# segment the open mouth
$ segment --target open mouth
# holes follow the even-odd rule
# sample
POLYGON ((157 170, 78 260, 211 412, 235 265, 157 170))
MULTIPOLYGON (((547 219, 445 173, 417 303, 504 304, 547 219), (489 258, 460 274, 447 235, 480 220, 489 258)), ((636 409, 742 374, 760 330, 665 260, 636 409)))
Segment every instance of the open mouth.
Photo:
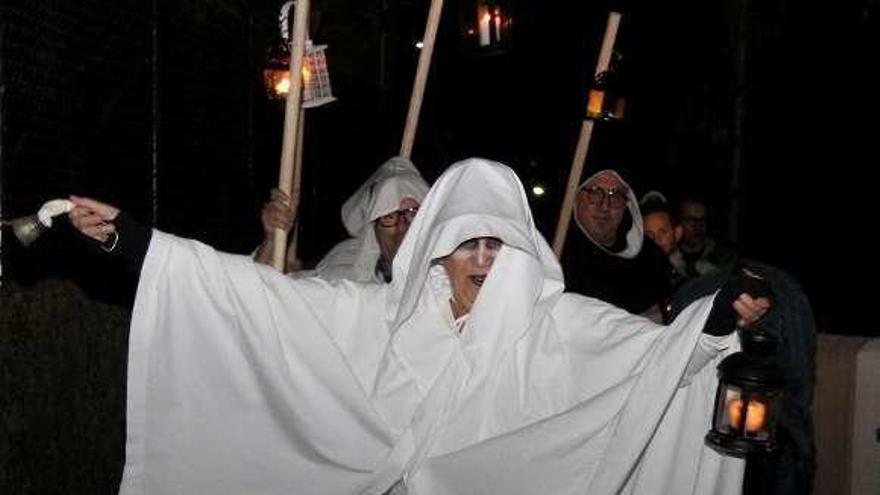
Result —
POLYGON ((482 286, 486 278, 486 275, 473 275, 468 277, 475 286, 480 287, 482 286))

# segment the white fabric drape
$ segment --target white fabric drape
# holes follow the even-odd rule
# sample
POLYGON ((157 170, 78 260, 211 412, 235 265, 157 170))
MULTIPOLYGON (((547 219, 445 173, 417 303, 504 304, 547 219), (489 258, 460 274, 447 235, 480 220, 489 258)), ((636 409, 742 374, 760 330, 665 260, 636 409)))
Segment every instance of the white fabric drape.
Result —
POLYGON ((409 494, 739 493, 743 462, 720 456, 702 445, 713 407, 717 355, 699 334, 712 302, 705 298, 686 309, 670 327, 662 327, 593 299, 563 293, 561 269, 534 226, 522 188, 512 171, 500 164, 474 159, 452 166, 432 188, 395 259, 392 284, 370 285, 285 277, 246 258, 219 253, 204 245, 155 231, 141 275, 130 337, 127 460, 121 492, 128 494, 197 493, 382 493, 401 479, 409 494), (494 236, 505 242, 460 334, 449 324, 446 296, 434 260, 451 252, 463 239, 494 236))

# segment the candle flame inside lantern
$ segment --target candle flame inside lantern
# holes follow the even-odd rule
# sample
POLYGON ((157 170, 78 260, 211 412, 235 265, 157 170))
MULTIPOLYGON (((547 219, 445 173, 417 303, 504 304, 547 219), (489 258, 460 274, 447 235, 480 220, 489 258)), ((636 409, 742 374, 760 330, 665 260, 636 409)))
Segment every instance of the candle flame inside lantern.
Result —
POLYGON ((594 117, 602 116, 602 112, 604 100, 604 91, 596 89, 591 89, 589 92, 588 101, 587 112, 589 116, 594 117))
POLYGON ((290 87, 290 83, 289 72, 284 72, 282 76, 274 86, 274 91, 279 95, 285 95, 289 93, 290 87))
MULTIPOLYGON (((290 82, 289 71, 283 71, 273 88, 277 95, 287 95, 290 90, 290 82)), ((304 62, 302 73, 304 86, 308 85, 312 75, 310 68, 304 62)))
MULTIPOLYGON (((745 427, 747 432, 752 433, 759 431, 764 427, 767 409, 765 404, 759 401, 752 400, 748 402, 745 421, 745 427)), ((728 405, 728 410, 731 426, 738 430, 742 428, 742 423, 743 401, 740 399, 732 399, 728 405)))
POLYGON ((480 5, 478 9, 478 23, 479 45, 481 47, 490 45, 491 41, 490 32, 490 24, 492 17, 488 8, 484 5, 480 5))

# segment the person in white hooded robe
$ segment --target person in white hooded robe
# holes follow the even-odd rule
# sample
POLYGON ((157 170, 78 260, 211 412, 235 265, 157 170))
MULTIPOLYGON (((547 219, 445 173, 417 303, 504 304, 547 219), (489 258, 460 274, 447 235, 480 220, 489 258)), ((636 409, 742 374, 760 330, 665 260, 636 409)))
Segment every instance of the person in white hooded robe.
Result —
MULTIPOLYGON (((394 157, 382 164, 344 203, 341 210, 343 224, 351 237, 339 243, 329 251, 313 270, 291 271, 292 276, 299 277, 315 275, 326 280, 344 279, 360 282, 386 283, 392 278, 391 263, 429 187, 411 161, 401 157, 394 157)), ((274 229, 279 228, 289 231, 294 224, 297 199, 292 200, 279 190, 275 189, 261 211, 261 219, 264 229, 264 241, 255 253, 255 260, 265 264, 271 264, 274 229)), ((288 267, 295 267, 295 261, 288 259, 288 267)))
POLYGON ((130 258, 142 266, 129 343, 126 465, 120 492, 127 494, 198 493, 273 493, 550 494, 717 494, 740 493, 743 460, 722 456, 704 446, 703 437, 711 422, 716 360, 737 347, 728 316, 738 314, 743 325, 755 320, 767 307, 727 284, 717 295, 699 299, 666 328, 594 299, 564 292, 561 268, 534 224, 521 183, 511 169, 497 163, 473 158, 450 167, 430 190, 394 262, 390 285, 288 278, 247 257, 223 254, 201 243, 154 231, 139 236, 136 224, 111 206, 74 196, 73 225, 100 242, 113 232, 122 254, 148 242, 130 258), (462 293, 461 282, 473 285, 462 293))

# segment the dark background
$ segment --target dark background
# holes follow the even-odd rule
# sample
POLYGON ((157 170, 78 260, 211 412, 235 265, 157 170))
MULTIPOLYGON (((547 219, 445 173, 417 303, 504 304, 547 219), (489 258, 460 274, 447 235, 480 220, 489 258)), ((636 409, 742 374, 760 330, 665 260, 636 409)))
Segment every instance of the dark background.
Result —
MULTIPOLYGON (((585 168, 624 168, 639 194, 656 187, 671 195, 698 194, 709 202, 713 234, 734 242, 743 254, 789 271, 806 288, 821 332, 878 336, 871 314, 871 285, 880 273, 868 241, 874 222, 873 171, 880 154, 874 145, 878 105, 879 11, 876 0, 799 2, 742 0, 650 2, 502 1, 514 24, 499 48, 478 50, 466 33, 474 1, 446 0, 412 159, 430 182, 454 160, 479 155, 513 166, 527 185, 544 184, 549 194, 532 200, 540 229, 551 238, 585 105, 585 98, 609 7, 620 8, 624 15, 618 38, 621 79, 630 103, 624 122, 598 124, 585 168)), ((202 240, 223 250, 247 254, 260 242, 259 207, 277 180, 283 109, 263 91, 261 72, 271 46, 277 42, 277 3, 240 0, 67 1, 5 0, 0 5, 0 206, 3 219, 34 213, 45 200, 77 192, 113 203, 163 230, 202 240)), ((0 493, 113 493, 120 474, 123 449, 125 334, 134 278, 107 267, 82 250, 63 225, 26 250, 3 231, 0 316, 0 493)), ((340 204, 375 167, 398 150, 428 5, 426 0, 313 0, 311 38, 326 44, 336 102, 307 112, 301 254, 313 262, 344 235, 338 215, 340 204)))

